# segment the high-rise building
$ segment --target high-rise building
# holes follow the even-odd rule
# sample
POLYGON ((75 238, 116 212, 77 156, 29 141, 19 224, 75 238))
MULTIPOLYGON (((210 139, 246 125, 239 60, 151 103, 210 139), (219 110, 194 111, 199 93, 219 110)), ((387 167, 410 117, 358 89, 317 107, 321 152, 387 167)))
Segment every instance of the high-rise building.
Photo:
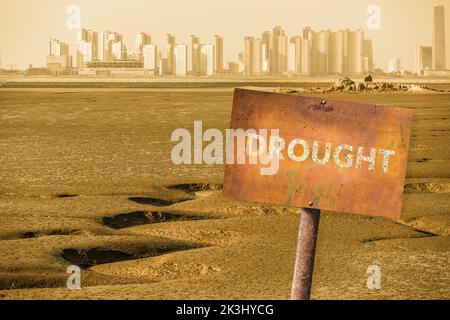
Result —
POLYGON ((254 72, 256 75, 260 75, 262 74, 263 54, 263 50, 262 39, 260 38, 256 38, 255 41, 254 61, 254 72))
POLYGON ((214 57, 215 63, 215 67, 214 69, 216 73, 221 73, 223 70, 224 61, 223 60, 224 51, 223 50, 223 39, 221 36, 217 35, 215 35, 215 59, 214 57))
POLYGON ((157 49, 156 45, 152 44, 148 44, 143 46, 143 54, 144 68, 148 70, 153 70, 155 75, 158 73, 157 62, 157 49))
POLYGON ((144 62, 144 58, 143 54, 144 46, 151 44, 151 36, 145 33, 141 32, 136 35, 135 40, 135 57, 136 61, 140 62, 144 62))
POLYGON ((365 46, 364 31, 361 29, 359 29, 354 32, 354 48, 355 52, 354 53, 354 68, 352 74, 356 74, 360 75, 364 73, 365 71, 365 67, 364 69, 365 63, 365 57, 364 44, 365 46))
POLYGON ((188 46, 184 44, 178 44, 174 46, 174 54, 175 64, 174 75, 182 77, 185 77, 187 74, 188 46))
POLYGON ((314 75, 318 72, 318 35, 309 27, 303 28, 303 38, 304 42, 302 44, 302 58, 305 62, 305 66, 302 73, 309 76, 314 75), (308 54, 308 57, 304 57, 303 54, 308 54), (303 48, 303 45, 309 47, 307 48, 303 48))
POLYGON ((91 30, 82 29, 77 31, 76 43, 77 59, 77 67, 83 67, 85 63, 90 62, 94 62, 92 61, 98 60, 98 33, 91 30))
POLYGON ((214 74, 214 65, 215 67, 214 58, 215 54, 214 53, 214 45, 210 44, 201 44, 200 47, 201 56, 200 61, 200 71, 201 75, 206 76, 213 76, 214 74))
POLYGON ((399 58, 395 57, 396 58, 389 59, 388 64, 388 72, 391 73, 397 74, 401 72, 401 62, 399 58))
POLYGON ((317 34, 318 38, 317 45, 317 67, 316 74, 322 75, 326 75, 329 73, 330 65, 330 42, 331 32, 328 30, 323 30, 317 34))
POLYGON ((302 40, 301 36, 293 36, 295 37, 291 37, 289 47, 289 73, 293 74, 294 75, 299 75, 301 74, 302 52, 302 40))
POLYGON ((271 31, 267 31, 262 34, 261 40, 261 44, 262 56, 261 55, 262 62, 261 71, 265 74, 271 74, 272 72, 272 63, 271 65, 273 50, 273 37, 271 31))
POLYGON ((175 63, 174 50, 176 43, 176 41, 175 36, 171 35, 172 34, 167 34, 167 73, 169 74, 173 74, 175 69, 175 63))
POLYGON ((288 49, 288 38, 284 30, 279 26, 273 27, 273 44, 272 59, 271 63, 272 67, 272 75, 284 75, 287 71, 288 49))
POLYGON ((415 52, 415 74, 416 72, 418 76, 424 75, 425 71, 430 70, 432 70, 432 47, 428 46, 417 46, 415 52))
POLYGON ((49 45, 49 55, 56 56, 69 56, 69 46, 68 44, 57 39, 51 39, 49 45))
POLYGON ((240 72, 239 67, 239 63, 233 62, 227 62, 226 70, 227 70, 229 74, 239 74, 240 72))
POLYGON ((195 75, 196 76, 200 75, 200 63, 201 59, 200 44, 200 40, 197 36, 193 35, 190 36, 189 50, 189 54, 190 56, 188 60, 188 71, 191 75, 195 75))
POLYGON ((369 73, 373 71, 373 64, 374 66, 373 59, 373 48, 372 41, 369 39, 365 39, 364 42, 364 71, 365 73, 369 73))
POLYGON ((344 31, 340 30, 333 33, 332 48, 332 56, 331 63, 330 74, 344 74, 345 66, 346 65, 345 60, 344 50, 345 46, 345 35, 344 31))
POLYGON ((118 41, 116 42, 112 42, 111 47, 111 55, 112 61, 122 60, 126 60, 127 58, 127 51, 125 46, 124 46, 122 41, 118 41))
POLYGON ((310 76, 312 75, 311 64, 311 56, 312 56, 311 52, 311 48, 309 39, 304 37, 302 38, 301 51, 301 75, 306 76, 310 76))
MULTIPOLYGON (((107 31, 100 33, 99 42, 99 60, 106 62, 109 62, 114 60, 113 53, 113 46, 115 43, 116 45, 116 55, 118 50, 117 47, 118 46, 116 43, 121 42, 120 47, 121 46, 120 52, 124 51, 123 50, 122 46, 123 42, 123 36, 118 33, 114 32, 107 31)), ((123 54, 119 54, 120 57, 123 54)))
POLYGON ((434 6, 434 29, 433 36, 432 65, 432 69, 438 71, 442 71, 446 69, 446 55, 445 48, 446 50, 445 35, 445 11, 444 6, 434 6))
POLYGON ((249 37, 245 37, 244 41, 245 41, 244 61, 245 69, 245 75, 250 76, 255 74, 254 65, 255 67, 255 52, 256 48, 255 43, 255 38, 253 37, 247 36, 249 37))
POLYGON ((360 75, 371 72, 373 68, 373 49, 371 40, 365 38, 364 30, 360 29, 355 31, 348 30, 341 30, 334 32, 327 30, 316 32, 309 27, 303 28, 301 36, 295 36, 288 39, 283 29, 277 25, 272 32, 263 32, 261 39, 249 36, 244 39, 245 54, 242 61, 245 67, 245 75, 267 74, 278 76, 287 74, 296 75, 311 76, 332 74, 341 75, 360 75))
POLYGON ((72 60, 69 51, 69 45, 66 43, 56 39, 51 39, 49 45, 49 54, 47 57, 47 67, 53 74, 57 75, 62 74, 72 67, 72 60))
POLYGON ((356 51, 355 44, 355 33, 347 29, 345 30, 344 31, 344 73, 348 75, 351 75, 355 73, 355 55, 356 51))

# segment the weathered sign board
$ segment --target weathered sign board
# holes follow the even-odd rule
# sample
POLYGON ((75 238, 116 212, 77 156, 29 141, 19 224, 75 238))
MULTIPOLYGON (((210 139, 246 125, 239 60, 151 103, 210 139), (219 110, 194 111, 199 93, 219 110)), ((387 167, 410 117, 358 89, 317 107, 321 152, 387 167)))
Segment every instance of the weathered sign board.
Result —
MULTIPOLYGON (((411 109, 340 101, 335 101, 294 95, 239 89, 235 89, 231 125, 232 129, 279 130, 279 136, 284 142, 272 145, 276 150, 271 153, 279 156, 279 167, 274 175, 262 175, 260 170, 268 165, 260 163, 227 164, 224 182, 224 194, 232 198, 278 205, 317 209, 396 218, 400 216, 409 142, 412 113, 411 109)), ((267 137, 267 151, 271 142, 267 137)), ((233 147, 236 153, 237 142, 233 147)), ((265 143, 258 140, 259 145, 265 143)))

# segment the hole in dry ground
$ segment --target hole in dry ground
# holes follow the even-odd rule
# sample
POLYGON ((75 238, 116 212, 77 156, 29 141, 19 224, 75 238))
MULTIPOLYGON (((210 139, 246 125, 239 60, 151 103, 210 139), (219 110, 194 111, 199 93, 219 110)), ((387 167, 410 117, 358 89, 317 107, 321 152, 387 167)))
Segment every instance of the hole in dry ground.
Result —
POLYGON ((113 217, 103 217, 103 223, 109 227, 116 229, 120 229, 127 228, 140 225, 160 223, 167 222, 179 221, 196 220, 202 220, 207 219, 210 217, 181 214, 179 213, 159 212, 137 211, 124 214, 120 214, 113 217))
POLYGON ((61 198, 59 199, 68 198, 72 198, 79 197, 79 195, 71 194, 58 194, 60 195, 56 195, 55 198, 61 198))
POLYGON ((24 232, 21 237, 25 239, 30 238, 34 238, 46 236, 61 236, 76 235, 80 233, 80 231, 79 230, 71 229, 57 229, 55 230, 34 231, 32 231, 24 232))
POLYGON ((188 201, 192 200, 193 199, 188 199, 168 200, 155 198, 139 197, 130 197, 129 200, 140 204, 150 205, 160 207, 170 206, 171 205, 188 201))
POLYGON ((131 260, 140 259, 158 256, 178 251, 182 251, 204 247, 203 245, 172 241, 171 242, 161 243, 157 243, 150 245, 141 245, 130 247, 126 249, 110 248, 73 249, 73 248, 64 249, 62 253, 61 257, 70 263, 85 269, 96 265, 131 260))
POLYGON ((224 185, 220 184, 202 183, 192 183, 190 184, 180 184, 168 186, 167 189, 172 189, 181 190, 191 194, 194 194, 195 192, 204 191, 211 191, 222 190, 224 185))

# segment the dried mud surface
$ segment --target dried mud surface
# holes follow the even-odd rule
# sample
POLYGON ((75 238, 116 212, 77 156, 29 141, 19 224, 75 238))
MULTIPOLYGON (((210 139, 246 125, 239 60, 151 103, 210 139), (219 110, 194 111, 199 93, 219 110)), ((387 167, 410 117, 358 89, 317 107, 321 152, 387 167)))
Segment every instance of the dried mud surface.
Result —
MULTIPOLYGON (((221 191, 224 167, 220 166, 173 166, 170 160, 171 134, 175 128, 193 129, 193 120, 203 120, 204 128, 228 128, 232 101, 232 91, 211 90, 150 92, 37 91, 0 91, 0 299, 289 299, 293 271, 299 219, 297 210, 235 201, 223 197, 221 191), (68 290, 66 269, 71 263, 81 266, 82 290, 68 290)), ((411 107, 414 114, 402 216, 396 221, 325 211, 321 218, 312 299, 450 299, 449 257, 450 239, 450 94, 328 94, 326 98, 411 107), (366 289, 367 268, 372 265, 380 266, 382 273, 382 290, 366 289)))

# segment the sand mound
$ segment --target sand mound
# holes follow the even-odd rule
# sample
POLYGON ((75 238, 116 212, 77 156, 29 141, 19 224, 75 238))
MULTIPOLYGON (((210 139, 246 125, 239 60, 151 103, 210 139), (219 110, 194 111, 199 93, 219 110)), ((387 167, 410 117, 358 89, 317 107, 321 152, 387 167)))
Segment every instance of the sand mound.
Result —
POLYGON ((329 93, 383 93, 406 92, 420 93, 433 92, 449 92, 446 90, 441 90, 415 84, 408 84, 384 82, 374 82, 370 81, 356 82, 347 77, 337 80, 330 88, 317 87, 297 90, 294 89, 280 90, 281 92, 293 94, 312 93, 322 93, 320 94, 329 93))

